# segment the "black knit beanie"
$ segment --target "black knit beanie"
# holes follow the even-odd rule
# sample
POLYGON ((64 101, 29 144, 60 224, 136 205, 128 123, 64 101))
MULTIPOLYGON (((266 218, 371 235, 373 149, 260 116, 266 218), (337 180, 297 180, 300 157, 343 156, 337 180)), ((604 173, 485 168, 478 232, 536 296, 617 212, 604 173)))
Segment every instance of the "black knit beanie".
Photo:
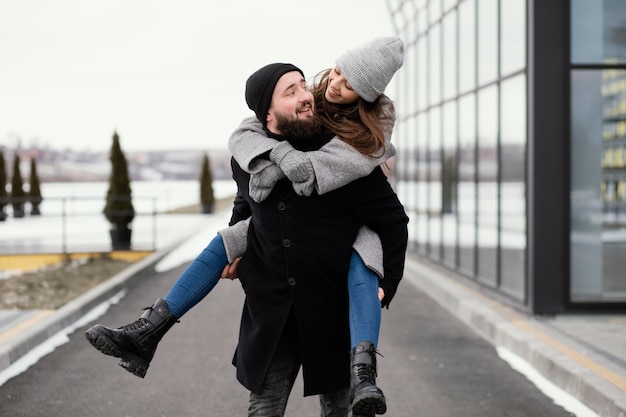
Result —
POLYGON ((259 121, 266 127, 267 115, 271 102, 274 89, 276 84, 282 75, 293 71, 297 71, 304 76, 304 73, 297 67, 291 64, 285 63, 274 63, 265 66, 258 70, 249 77, 246 83, 246 89, 245 94, 246 102, 249 108, 254 111, 259 121))

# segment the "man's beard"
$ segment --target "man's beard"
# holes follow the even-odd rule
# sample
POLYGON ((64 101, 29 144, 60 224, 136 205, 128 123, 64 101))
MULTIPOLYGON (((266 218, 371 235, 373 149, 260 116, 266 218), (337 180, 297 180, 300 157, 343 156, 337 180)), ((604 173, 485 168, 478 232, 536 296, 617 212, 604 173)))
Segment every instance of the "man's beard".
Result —
POLYGON ((324 127, 317 117, 313 116, 302 119, 289 119, 279 114, 275 114, 277 131, 280 131, 282 136, 294 139, 309 139, 317 137, 324 133, 324 127))

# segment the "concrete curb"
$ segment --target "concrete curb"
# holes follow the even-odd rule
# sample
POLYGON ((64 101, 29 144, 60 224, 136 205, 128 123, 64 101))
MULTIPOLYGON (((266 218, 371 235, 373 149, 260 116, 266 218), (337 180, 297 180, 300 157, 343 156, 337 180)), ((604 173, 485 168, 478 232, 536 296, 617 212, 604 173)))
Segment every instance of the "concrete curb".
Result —
POLYGON ((135 282, 155 274, 155 265, 180 243, 177 242, 140 260, 103 283, 99 284, 46 317, 27 329, 13 337, 9 341, 0 352, 0 373, 25 355, 50 338, 78 321, 98 305, 116 295, 135 282))
POLYGON ((626 388, 619 386, 626 376, 626 370, 600 354, 592 352, 589 348, 560 333, 554 328, 535 317, 526 315, 492 299, 468 286, 461 283, 439 267, 422 264, 408 257, 405 268, 405 278, 496 347, 504 347, 527 362, 548 380, 603 417, 626 417, 626 388), (612 375, 616 383, 610 382, 612 375))

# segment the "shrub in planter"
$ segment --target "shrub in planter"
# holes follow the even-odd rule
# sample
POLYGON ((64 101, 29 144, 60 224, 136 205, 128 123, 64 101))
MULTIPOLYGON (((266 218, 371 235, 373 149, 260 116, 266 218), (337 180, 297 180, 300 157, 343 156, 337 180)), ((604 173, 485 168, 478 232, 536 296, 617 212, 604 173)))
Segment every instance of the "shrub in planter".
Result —
POLYGON ((202 208, 202 213, 212 213, 214 210, 214 193, 212 183, 213 182, 209 159, 206 153, 203 158, 202 168, 201 172, 200 181, 200 197, 202 208))
POLYGON ((121 148, 118 134, 114 132, 112 145, 110 154, 111 168, 111 173, 109 179, 109 187, 107 192, 106 203, 103 213, 111 225, 110 233, 113 249, 125 250, 130 249, 131 243, 131 224, 134 218, 135 214, 134 208, 132 202, 132 195, 128 170, 127 160, 121 148))
POLYGON ((8 203, 8 194, 6 190, 7 178, 5 163, 4 154, 2 149, 0 149, 0 221, 5 221, 7 215, 5 211, 5 207, 8 203))
POLYGON ((13 215, 17 218, 21 218, 25 216, 25 210, 24 208, 26 200, 27 202, 26 194, 23 188, 23 181, 21 176, 20 163, 20 158, 16 151, 15 155, 13 167, 13 174, 11 182, 11 194, 10 199, 13 210, 13 215))
POLYGON ((29 183, 30 186, 28 194, 28 199, 31 205, 31 215, 41 215, 39 207, 43 199, 41 194, 40 185, 40 181, 37 172, 37 168, 36 159, 32 157, 31 162, 30 178, 29 183))

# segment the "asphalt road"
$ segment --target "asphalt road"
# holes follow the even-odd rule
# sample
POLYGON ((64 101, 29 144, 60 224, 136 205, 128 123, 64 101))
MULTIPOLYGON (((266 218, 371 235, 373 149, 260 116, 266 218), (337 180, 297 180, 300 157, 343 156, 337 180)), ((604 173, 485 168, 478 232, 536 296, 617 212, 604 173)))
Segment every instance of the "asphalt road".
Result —
MULTIPOLYGON (((135 377, 117 365, 118 360, 101 354, 89 345, 80 329, 70 336, 70 342, 60 347, 23 373, 0 386, 0 417, 138 417, 142 416, 231 417, 246 415, 248 393, 236 380, 231 360, 236 344, 243 294, 239 283, 223 280, 211 294, 176 324, 161 343, 145 379, 135 377)), ((403 282, 390 310, 383 310, 383 324, 379 348, 384 357, 379 357, 379 385, 387 395, 388 417, 497 417, 559 417, 572 415, 556 405, 525 378, 497 356, 494 347, 410 284, 403 282)), ((120 303, 112 307, 98 322, 112 326, 126 324, 138 318, 142 308, 151 305, 156 298, 164 296, 184 267, 180 267, 137 283, 120 303)), ((291 417, 319 416, 317 397, 302 398, 302 385, 299 377, 290 399, 286 416, 291 417)))

